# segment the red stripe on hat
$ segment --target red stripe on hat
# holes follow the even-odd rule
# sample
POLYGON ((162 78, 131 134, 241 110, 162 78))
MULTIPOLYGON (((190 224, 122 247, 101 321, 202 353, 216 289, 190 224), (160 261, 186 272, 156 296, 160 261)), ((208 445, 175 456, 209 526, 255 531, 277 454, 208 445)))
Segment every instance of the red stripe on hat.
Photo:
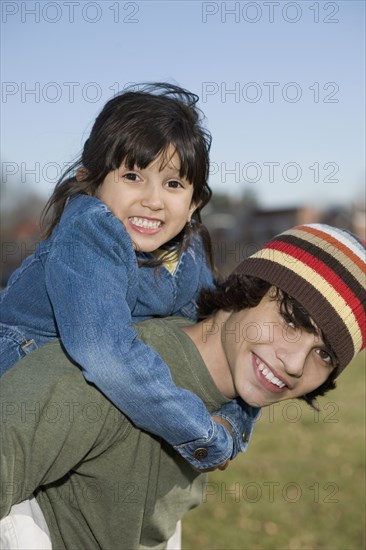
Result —
POLYGON ((366 332, 361 329, 365 319, 364 318, 362 305, 360 301, 357 297, 337 274, 323 262, 317 259, 316 257, 300 248, 280 241, 272 241, 263 248, 273 249, 291 256, 305 264, 317 272, 326 280, 328 284, 332 286, 344 300, 352 310, 357 321, 362 335, 363 343, 364 348, 366 345, 366 332))

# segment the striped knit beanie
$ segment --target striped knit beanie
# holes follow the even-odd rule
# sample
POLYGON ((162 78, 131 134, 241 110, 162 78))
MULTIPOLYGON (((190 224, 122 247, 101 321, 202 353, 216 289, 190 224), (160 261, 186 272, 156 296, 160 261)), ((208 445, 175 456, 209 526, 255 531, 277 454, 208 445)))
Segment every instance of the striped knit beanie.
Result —
POLYGON ((233 273, 255 276, 262 279, 281 289, 299 302, 308 312, 317 325, 323 332, 329 344, 339 360, 338 376, 356 354, 366 347, 366 268, 366 247, 357 237, 345 230, 322 224, 310 224, 295 227, 278 235, 256 253, 241 262, 233 273))

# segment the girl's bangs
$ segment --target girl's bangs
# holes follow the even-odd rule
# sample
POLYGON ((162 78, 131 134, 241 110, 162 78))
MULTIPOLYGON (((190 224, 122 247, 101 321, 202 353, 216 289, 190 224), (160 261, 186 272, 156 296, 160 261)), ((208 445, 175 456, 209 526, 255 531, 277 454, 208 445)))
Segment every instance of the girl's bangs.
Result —
POLYGON ((135 166, 141 169, 144 169, 160 156, 161 158, 160 170, 164 169, 171 161, 176 153, 180 160, 179 173, 180 177, 185 178, 192 183, 197 181, 198 172, 201 172, 199 154, 194 148, 192 141, 187 141, 180 138, 171 140, 162 136, 158 136, 155 131, 154 140, 150 135, 145 135, 143 139, 134 139, 130 136, 118 149, 114 164, 116 168, 124 164, 128 169, 132 170, 135 166))

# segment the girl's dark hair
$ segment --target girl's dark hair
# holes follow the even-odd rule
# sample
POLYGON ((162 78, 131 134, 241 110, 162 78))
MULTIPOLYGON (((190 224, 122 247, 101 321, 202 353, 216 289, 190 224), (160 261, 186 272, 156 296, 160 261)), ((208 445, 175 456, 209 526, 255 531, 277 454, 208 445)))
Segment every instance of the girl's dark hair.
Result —
MULTIPOLYGON (((197 302, 198 308, 198 316, 200 320, 204 319, 208 317, 219 310, 238 312, 241 310, 256 307, 272 286, 271 283, 255 277, 235 274, 222 281, 217 281, 216 288, 210 289, 203 289, 200 294, 197 302)), ((287 322, 293 322, 296 327, 301 328, 313 334, 318 334, 319 330, 314 324, 308 312, 294 299, 286 293, 277 288, 272 297, 279 303, 280 310, 287 322)), ((305 401, 314 408, 317 409, 316 400, 317 396, 323 396, 328 391, 336 387, 335 379, 337 375, 337 370, 335 367, 325 382, 320 386, 311 392, 298 398, 305 401)), ((331 349, 324 334, 320 330, 322 339, 332 355, 334 367, 337 365, 337 359, 331 349)))
MULTIPOLYGON (((95 121, 89 137, 86 141, 81 156, 63 173, 42 213, 42 223, 45 229, 44 236, 48 238, 59 221, 69 199, 77 194, 94 195, 108 173, 119 168, 123 162, 130 170, 136 165, 143 170, 161 154, 164 162, 169 160, 168 155, 169 146, 173 146, 180 159, 180 177, 186 178, 194 187, 192 200, 198 207, 192 217, 192 224, 186 226, 178 236, 164 247, 169 250, 174 249, 179 255, 186 249, 194 235, 201 234, 209 264, 213 267, 212 245, 208 232, 201 222, 201 211, 211 198, 212 192, 208 184, 209 166, 209 153, 211 145, 211 134, 203 126, 204 115, 197 106, 198 96, 176 85, 164 83, 144 83, 127 88, 107 102, 95 121), (85 177, 76 177, 78 169, 85 177)), ((160 262, 154 261, 154 265, 160 262)))

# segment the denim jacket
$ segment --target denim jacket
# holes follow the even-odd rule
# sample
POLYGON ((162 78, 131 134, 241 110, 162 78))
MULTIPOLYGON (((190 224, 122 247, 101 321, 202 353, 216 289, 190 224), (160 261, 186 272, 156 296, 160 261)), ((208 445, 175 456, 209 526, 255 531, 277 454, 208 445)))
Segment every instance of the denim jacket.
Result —
POLYGON ((193 465, 200 469, 216 466, 246 448, 258 411, 235 401, 226 411, 219 411, 233 426, 234 439, 222 425, 213 422, 202 401, 195 394, 174 385, 168 368, 158 354, 138 339, 132 323, 154 316, 181 316, 194 319, 196 298, 200 289, 213 284, 212 275, 206 264, 201 242, 197 239, 181 256, 176 272, 172 275, 164 268, 138 267, 136 255, 130 238, 122 223, 116 218, 104 203, 93 197, 79 195, 71 199, 50 238, 40 243, 37 248, 12 275, 7 286, 1 293, 0 342, 0 374, 4 373, 21 357, 56 337, 60 337, 67 352, 82 370, 86 380, 95 385, 140 428, 160 436, 173 446, 193 465))

